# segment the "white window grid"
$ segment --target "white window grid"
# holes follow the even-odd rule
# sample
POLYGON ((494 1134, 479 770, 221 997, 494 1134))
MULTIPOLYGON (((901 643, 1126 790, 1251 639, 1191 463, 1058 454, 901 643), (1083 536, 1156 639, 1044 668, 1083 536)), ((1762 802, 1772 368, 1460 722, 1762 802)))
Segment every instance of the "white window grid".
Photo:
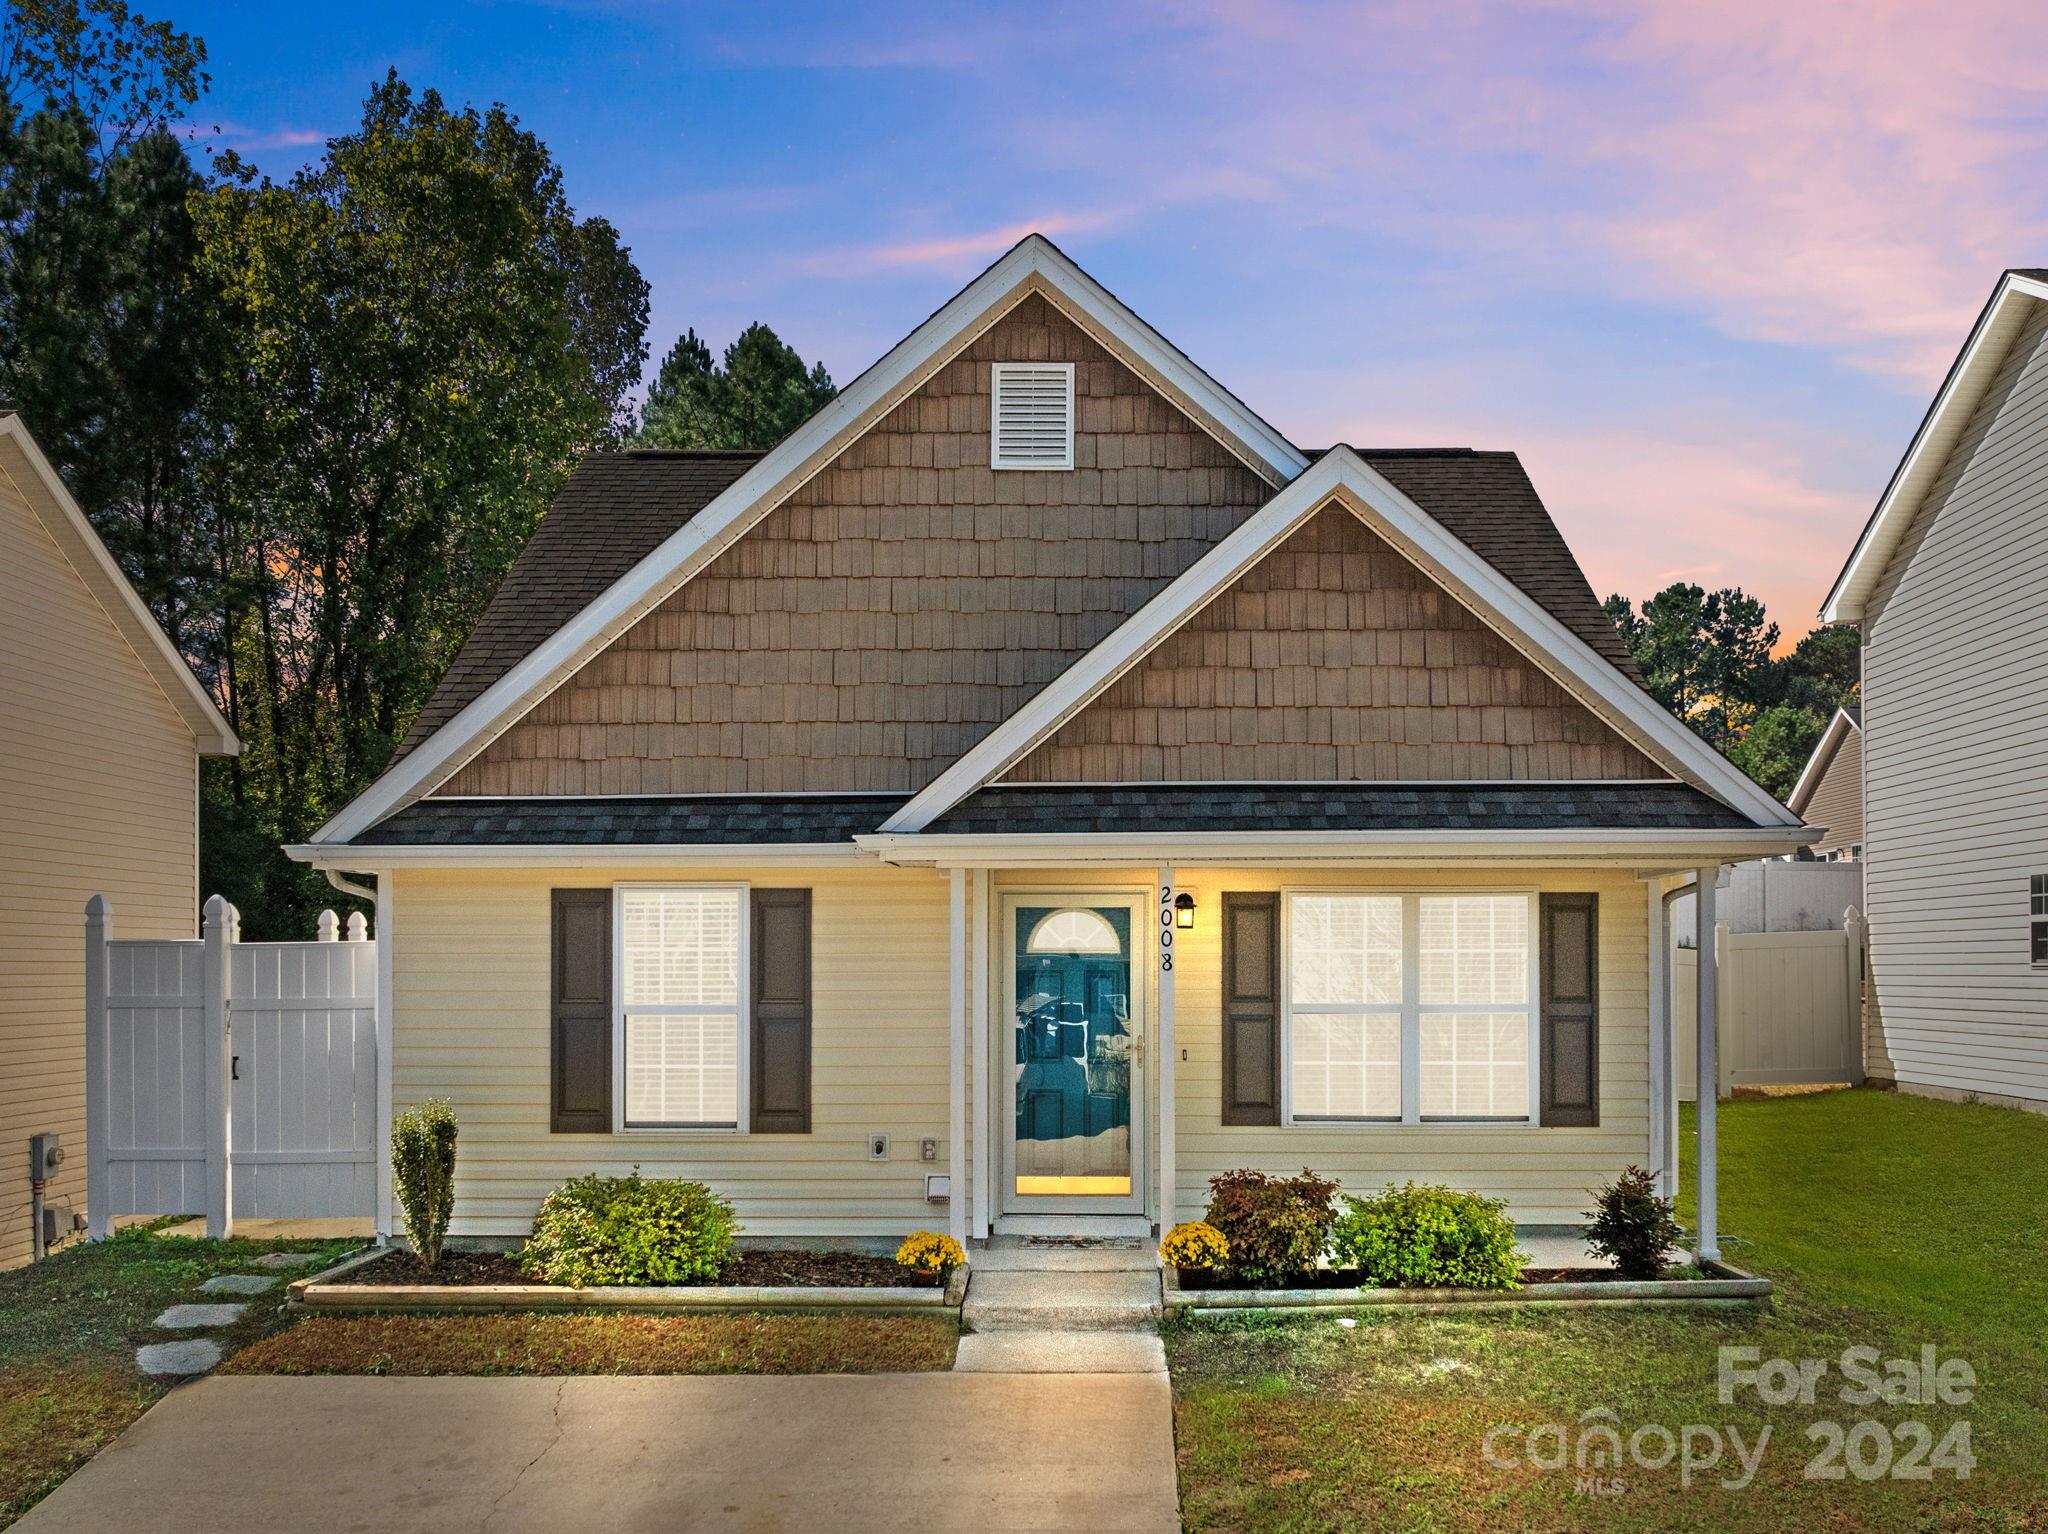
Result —
POLYGON ((613 1121, 616 1131, 637 1134, 745 1134, 750 1098, 750 973, 749 889, 746 885, 707 883, 623 883, 614 886, 613 1121), (649 958, 631 954, 628 945, 628 912, 636 896, 714 895, 731 902, 735 935, 729 970, 723 962, 704 963, 700 954, 677 957, 664 949, 649 958), (675 1053, 696 1054, 696 1063, 721 1071, 729 1047, 733 1087, 729 1112, 712 1112, 729 1105, 711 1102, 699 1073, 694 1116, 641 1117, 633 1112, 635 1068, 656 1070, 675 1053), (729 1020, 730 1045, 712 1026, 729 1020), (640 999, 651 988, 660 999, 640 999), (635 1028, 635 1022, 666 1025, 635 1028))
MULTIPOLYGON (((1282 890, 1281 1019, 1283 1123, 1313 1127, 1474 1123, 1537 1124, 1540 1098, 1539 915, 1537 891, 1498 888, 1403 890, 1340 887, 1307 887, 1282 890), (1401 908, 1401 994, 1399 1002, 1333 1004, 1320 1001, 1296 1005, 1294 951, 1297 897, 1332 897, 1399 900, 1401 908), (1295 1101, 1295 1041, 1298 1016, 1399 1017, 1400 1114, 1335 1116, 1314 1114, 1295 1101), (1526 954, 1519 1002, 1467 999, 1458 985, 1453 1000, 1423 1002, 1422 903, 1435 900, 1514 900, 1523 912, 1526 954), (1422 1024, 1425 1016, 1521 1018, 1526 1028, 1526 1096, 1508 1113, 1423 1113, 1422 1024)), ((1489 988, 1495 995, 1513 989, 1496 978, 1489 988)))

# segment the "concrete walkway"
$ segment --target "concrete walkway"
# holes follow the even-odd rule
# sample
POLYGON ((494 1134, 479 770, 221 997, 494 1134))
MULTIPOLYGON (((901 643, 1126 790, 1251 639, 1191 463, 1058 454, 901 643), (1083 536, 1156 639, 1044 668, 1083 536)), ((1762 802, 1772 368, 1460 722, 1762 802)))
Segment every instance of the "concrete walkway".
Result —
POLYGON ((1168 1385, 1164 1374, 1060 1375, 936 1373, 870 1376, 577 1378, 212 1377, 178 1388, 15 1526, 23 1534, 270 1534, 346 1534, 374 1530, 488 1529, 494 1534, 742 1529, 753 1531, 1011 1530, 1166 1531, 1179 1529, 1168 1385))

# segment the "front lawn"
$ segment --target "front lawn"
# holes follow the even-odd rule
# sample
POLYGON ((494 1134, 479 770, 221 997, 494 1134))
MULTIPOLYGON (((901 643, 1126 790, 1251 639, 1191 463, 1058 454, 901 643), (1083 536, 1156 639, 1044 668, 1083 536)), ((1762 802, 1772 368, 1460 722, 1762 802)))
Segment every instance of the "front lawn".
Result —
MULTIPOLYGON (((1722 1105, 1722 1220, 1726 1256, 1779 1282, 1770 1309, 1522 1311, 1479 1317, 1361 1312, 1348 1329, 1331 1316, 1196 1321, 1170 1330, 1184 1519, 1190 1528, 1261 1530, 2034 1530, 2048 1527, 2048 1343, 2040 1322, 2048 1296, 2047 1117, 1856 1090, 1722 1105), (1977 1386, 1968 1404, 1845 1404, 1839 1360, 1854 1345, 1917 1361, 1924 1343, 1972 1364, 1977 1386), (1719 1348, 1753 1346, 1761 1359, 1826 1360, 1811 1404, 1766 1405, 1752 1388, 1718 1399, 1719 1348), (1599 1427, 1617 1426, 1624 1441, 1644 1428, 1697 1429, 1696 1457, 1720 1442, 1722 1463, 1682 1476, 1681 1467, 1579 1466, 1576 1450, 1605 1447, 1599 1427), (1931 1448, 1967 1419, 1976 1466, 1966 1481, 1938 1467, 1929 1479, 1894 1479, 1884 1465, 1943 1460, 1914 1452, 1924 1422, 1931 1448), (1829 1446, 1807 1430, 1833 1420, 1849 1435, 1840 1479, 1807 1479, 1806 1466, 1829 1446), (1732 1490, 1734 1433, 1750 1455, 1769 1429, 1752 1483, 1732 1490), (1541 1468, 1559 1440, 1575 1452, 1565 1469, 1541 1468)), ((1649 1459, 1664 1447, 1654 1432, 1640 1440, 1649 1459)))
POLYGON ((172 1382, 143 1376, 134 1366, 137 1345, 199 1335, 218 1340, 226 1353, 284 1326, 284 1284, 251 1300, 235 1326, 198 1332, 166 1332, 153 1326, 154 1318, 172 1304, 239 1298, 204 1294, 198 1286, 216 1274, 253 1271, 250 1259, 270 1250, 302 1251, 330 1263, 357 1242, 221 1242, 165 1236, 137 1227, 102 1243, 74 1245, 39 1263, 0 1274, 0 1529, 7 1526, 157 1400, 172 1382))

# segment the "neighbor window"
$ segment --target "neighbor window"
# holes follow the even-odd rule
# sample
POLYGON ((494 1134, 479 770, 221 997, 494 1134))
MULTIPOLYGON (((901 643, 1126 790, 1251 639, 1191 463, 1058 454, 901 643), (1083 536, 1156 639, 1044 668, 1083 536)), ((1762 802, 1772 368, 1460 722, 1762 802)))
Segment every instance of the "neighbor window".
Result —
POLYGON ((2030 938, 2031 962, 2037 965, 2048 965, 2048 874, 2032 876, 2030 887, 2030 938))
POLYGON ((1286 989, 1289 1113, 1297 1121, 1484 1119, 1526 1120, 1531 1116, 1534 996, 1530 943, 1533 897, 1526 894, 1409 895, 1303 892, 1288 896, 1286 989))
POLYGON ((745 937, 745 892, 735 887, 623 887, 618 890, 618 993, 622 1028, 623 1121, 626 1128, 739 1128, 745 1019, 741 986, 745 937))

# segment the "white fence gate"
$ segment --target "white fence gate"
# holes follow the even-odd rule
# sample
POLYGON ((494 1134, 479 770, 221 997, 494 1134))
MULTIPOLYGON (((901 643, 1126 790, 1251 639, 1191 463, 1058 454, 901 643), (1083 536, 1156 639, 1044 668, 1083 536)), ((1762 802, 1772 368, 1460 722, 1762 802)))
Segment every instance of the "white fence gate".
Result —
MULTIPOLYGON (((1861 1020, 1864 965, 1864 923, 1852 907, 1840 927, 1829 931, 1731 932, 1725 922, 1716 928, 1721 974, 1717 991, 1719 1096, 1738 1088, 1771 1085, 1860 1083, 1864 1075, 1861 1020)), ((1697 1099, 1697 952, 1680 948, 1672 966, 1672 1016, 1675 1024, 1678 1097, 1684 1101, 1697 1099)))
POLYGON ((375 1208, 376 1041, 376 950, 359 915, 350 917, 346 941, 332 912, 322 913, 318 942, 242 943, 234 908, 217 896, 207 902, 202 940, 117 941, 112 938, 113 914, 101 896, 88 903, 86 921, 88 1206, 93 1236, 105 1236, 117 1216, 204 1212, 210 1234, 226 1235, 235 1218, 370 1217, 375 1208))

